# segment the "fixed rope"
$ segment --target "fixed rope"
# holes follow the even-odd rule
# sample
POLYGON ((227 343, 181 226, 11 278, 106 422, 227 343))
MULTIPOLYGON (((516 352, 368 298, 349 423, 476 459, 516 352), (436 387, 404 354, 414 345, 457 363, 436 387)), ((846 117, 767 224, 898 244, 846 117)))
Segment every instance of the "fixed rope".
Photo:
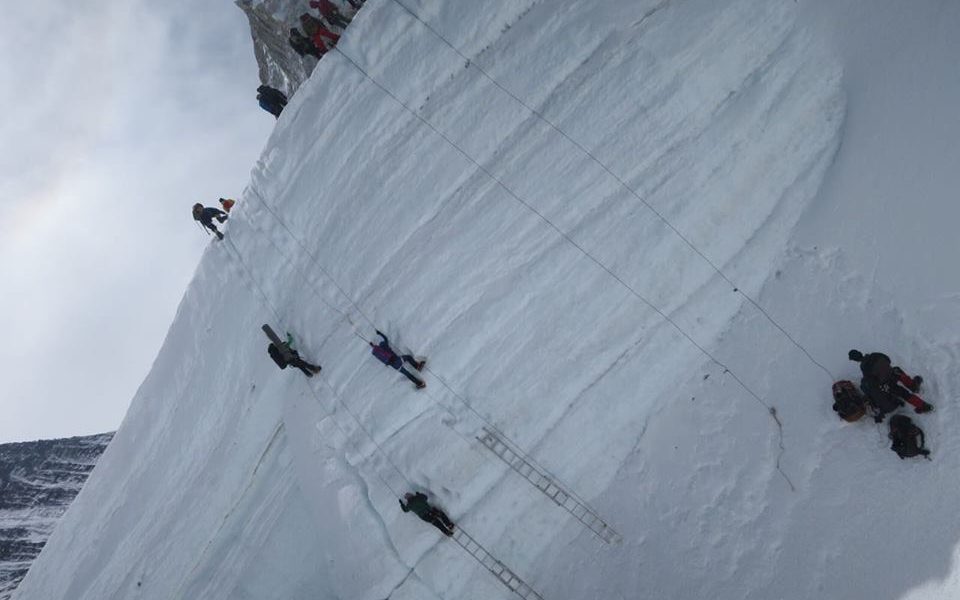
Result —
MULTIPOLYGON (((290 263, 298 264, 296 260, 291 260, 287 254, 273 239, 269 232, 263 231, 256 226, 253 218, 248 218, 246 223, 251 229, 255 233, 266 239, 276 252, 290 263)), ((354 323, 348 312, 335 305, 314 290, 314 296, 332 311, 352 324, 354 323)), ((304 280, 312 285, 310 273, 298 265, 298 270, 302 273, 304 280)), ((289 237, 299 242, 288 230, 289 237)), ((240 209, 245 211, 245 208, 240 209)))
MULTIPOLYGON (((248 186, 248 190, 252 191, 259 203, 287 233, 292 240, 299 245, 311 260, 337 289, 342 296, 350 303, 367 322, 374 330, 376 327, 372 320, 365 314, 351 297, 323 265, 312 250, 301 240, 294 233, 286 223, 265 200, 253 186, 248 186)), ((338 309, 334 308, 334 310, 346 318, 351 324, 355 326, 354 322, 347 313, 338 309)), ((332 308, 331 304, 326 304, 332 308)))
MULTIPOLYGON (((398 466, 392 461, 387 453, 361 421, 339 396, 336 391, 323 375, 319 377, 330 390, 335 403, 343 408, 353 419, 374 445, 390 466, 412 488, 412 483, 398 466)), ((252 271, 243 259, 242 254, 231 240, 228 245, 233 250, 232 254, 253 285, 257 289, 264 300, 264 304, 273 315, 279 325, 284 321, 270 301, 263 288, 253 276, 252 271)), ((350 435, 339 422, 336 416, 336 411, 330 411, 325 413, 345 436, 345 440, 349 443, 350 435)), ((392 492, 394 496, 399 498, 403 495, 378 472, 374 469, 374 475, 392 492)), ((323 406, 321 399, 314 388, 305 382, 308 389, 318 403, 323 406)), ((358 455, 362 458, 363 454, 359 447, 354 444, 358 455)), ((227 254, 232 255, 228 249, 227 254)))
MULTIPOLYGON (((739 376, 696 340, 667 313, 649 300, 583 247, 542 213, 525 201, 499 178, 428 120, 401 100, 387 88, 373 77, 358 63, 337 47, 333 49, 352 65, 357 71, 396 102, 400 106, 440 137, 517 202, 525 207, 599 268, 603 270, 626 290, 657 314, 711 362, 718 366, 738 384, 755 401, 765 408, 772 420, 775 410, 739 376)), ((780 456, 778 456, 775 467, 792 491, 796 491, 794 485, 780 466, 780 456)), ((783 448, 783 429, 779 425, 776 430, 778 437, 778 445, 783 448)))
MULTIPOLYGON (((583 509, 579 514, 571 512, 571 514, 607 543, 618 543, 619 535, 608 526, 590 506, 588 502, 576 495, 570 487, 562 484, 561 480, 537 462, 514 441, 477 410, 471 403, 454 389, 445 379, 427 366, 424 370, 429 373, 449 392, 479 420, 481 433, 474 439, 480 439, 484 432, 489 432, 510 445, 511 453, 547 477, 563 490, 565 495, 573 499, 569 504, 574 503, 583 509), (583 511, 594 517, 589 523, 582 518, 583 511)), ((375 329, 376 327, 372 320, 352 297, 344 289, 322 265, 316 255, 290 228, 277 213, 256 190, 251 187, 254 197, 266 209, 288 234, 303 250, 360 315, 375 329)), ((524 477, 537 489, 546 495, 550 500, 557 503, 557 498, 529 478, 524 477)), ((355 335, 366 342, 371 341, 359 331, 354 322, 350 320, 355 335)), ((431 395, 435 402, 453 415, 452 411, 431 395)), ((570 508, 564 503, 557 504, 570 512, 570 508)), ((494 452, 502 461, 503 455, 494 452)), ((471 438, 463 437, 470 443, 471 438)), ((484 445, 489 451, 493 449, 484 445)))
MULTIPOLYGON (((716 263, 711 259, 688 237, 684 234, 668 219, 591 151, 543 114, 499 82, 474 60, 470 58, 418 14, 399 0, 391 1, 401 8, 465 61, 468 68, 472 67, 492 84, 565 139, 605 172, 642 204, 651 213, 666 226, 692 251, 701 259, 737 293, 758 311, 798 349, 805 355, 810 362, 821 369, 830 378, 831 382, 837 380, 832 371, 819 361, 792 335, 755 300, 730 279, 716 263)), ((642 22, 660 10, 667 3, 663 3, 650 10, 641 20, 642 22)))
MULTIPOLYGON (((289 263, 298 264, 298 269, 312 294, 332 311, 348 322, 354 335, 365 341, 370 341, 358 328, 356 323, 348 311, 344 310, 333 304, 321 294, 319 288, 313 281, 307 269, 300 266, 298 261, 291 257, 274 242, 270 234, 254 225, 253 215, 252 213, 246 222, 254 233, 266 238, 276 251, 278 255, 282 257, 289 263)), ((315 256, 289 228, 286 224, 259 195, 253 188, 247 188, 252 190, 258 201, 287 232, 287 236, 301 246, 311 259, 314 264, 319 267, 326 277, 334 283, 342 295, 353 304, 350 299, 318 261, 315 256)), ((327 340, 335 332, 331 333, 321 344, 321 348, 325 345, 327 340)), ((361 315, 366 319, 366 315, 361 311, 361 315)))
MULTIPOLYGON (((457 525, 452 539, 473 557, 511 591, 525 600, 543 600, 542 596, 531 587, 512 570, 491 554, 470 535, 457 525)), ((414 488, 413 483, 391 459, 389 455, 377 441, 374 435, 363 425, 362 421, 339 396, 329 381, 324 377, 319 377, 330 391, 335 402, 347 412, 373 444, 389 465, 406 483, 409 488, 414 488)), ((263 289, 253 276, 252 271, 242 258, 240 251, 231 240, 230 245, 239 264, 255 288, 260 292, 265 304, 280 324, 282 320, 263 289)), ((350 441, 350 435, 336 418, 336 411, 331 411, 326 413, 344 435, 346 442, 350 441)), ((403 495, 374 469, 374 475, 399 499, 403 495)), ((318 394, 309 381, 305 381, 306 386, 320 406, 324 405, 318 394)), ((363 455, 360 449, 355 446, 359 457, 363 455)))
MULTIPOLYGON (((325 377, 320 377, 321 381, 326 385, 333 395, 335 402, 346 410, 368 438, 369 438, 381 455, 392 468, 395 472, 399 474, 406 484, 408 490, 414 488, 414 484, 403 472, 390 457, 389 453, 385 451, 381 444, 377 441, 372 432, 363 425, 362 421, 339 396, 331 384, 325 377)), ((383 481, 393 493, 395 497, 402 498, 404 494, 397 490, 387 482, 383 481)), ((307 380, 306 384, 313 394, 318 403, 322 403, 319 396, 307 380)), ((335 422, 345 435, 348 435, 346 431, 335 422)), ((330 416, 335 420, 335 413, 331 411, 330 416)), ((358 447, 357 452, 362 456, 358 447)))

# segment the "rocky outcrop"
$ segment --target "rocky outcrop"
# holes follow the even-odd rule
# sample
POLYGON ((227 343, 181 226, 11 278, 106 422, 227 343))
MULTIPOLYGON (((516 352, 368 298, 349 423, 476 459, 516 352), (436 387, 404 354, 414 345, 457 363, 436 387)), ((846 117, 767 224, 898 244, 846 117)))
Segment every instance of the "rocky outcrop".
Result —
POLYGON ((255 55, 259 68, 261 82, 284 92, 289 98, 310 75, 317 62, 312 56, 301 57, 292 49, 288 41, 290 28, 298 26, 298 16, 305 12, 317 12, 310 8, 307 0, 236 0, 236 4, 244 11, 250 23, 255 55))
POLYGON ((0 445, 0 600, 7 600, 11 595, 48 539, 58 521, 80 490, 101 455, 113 437, 112 433, 91 436, 0 445))

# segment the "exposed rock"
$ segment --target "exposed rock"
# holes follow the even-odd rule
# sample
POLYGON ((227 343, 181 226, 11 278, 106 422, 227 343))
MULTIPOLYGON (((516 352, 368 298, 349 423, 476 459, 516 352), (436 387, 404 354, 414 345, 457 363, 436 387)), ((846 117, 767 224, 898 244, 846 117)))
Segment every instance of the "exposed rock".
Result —
POLYGON ((0 600, 7 600, 27 572, 33 560, 40 552, 60 518, 78 493, 113 436, 112 432, 93 436, 0 445, 0 600))
POLYGON ((293 50, 288 41, 290 28, 299 26, 298 16, 305 12, 316 13, 305 0, 236 0, 236 4, 245 12, 250 23, 255 55, 259 68, 261 82, 282 91, 290 98, 296 90, 310 75, 318 60, 311 56, 301 57, 293 50))

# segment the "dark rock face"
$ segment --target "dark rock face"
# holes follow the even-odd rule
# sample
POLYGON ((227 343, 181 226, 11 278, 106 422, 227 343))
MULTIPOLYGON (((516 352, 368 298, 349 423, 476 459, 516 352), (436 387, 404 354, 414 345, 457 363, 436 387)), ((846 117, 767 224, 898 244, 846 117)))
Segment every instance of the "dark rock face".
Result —
POLYGON ((297 88, 309 77, 318 61, 311 56, 301 57, 291 47, 288 40, 290 28, 299 26, 298 16, 305 12, 317 13, 308 6, 307 0, 236 0, 236 4, 244 11, 250 23, 255 55, 259 68, 261 82, 269 86, 283 91, 288 97, 292 97, 297 88))
POLYGON ((7 600, 27 572, 31 563, 41 550, 56 524, 80 490, 101 455, 113 437, 112 432, 93 436, 0 445, 0 600, 7 600))

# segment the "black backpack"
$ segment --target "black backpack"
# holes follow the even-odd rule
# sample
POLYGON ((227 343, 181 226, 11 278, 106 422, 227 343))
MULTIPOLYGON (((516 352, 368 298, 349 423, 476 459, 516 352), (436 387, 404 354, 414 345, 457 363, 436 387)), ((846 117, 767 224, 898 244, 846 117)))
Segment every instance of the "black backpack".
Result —
POLYGON ((268 353, 273 360, 281 369, 285 369, 288 365, 286 358, 282 352, 277 347, 275 344, 271 343, 268 347, 268 353))
POLYGON ((892 442, 891 449, 896 452, 901 459, 919 456, 928 456, 930 451, 924 448, 925 442, 923 431, 906 415, 894 415, 889 422, 889 437, 892 442))
POLYGON ((862 378, 860 388, 866 397, 867 401, 877 414, 881 417, 886 414, 896 410, 903 405, 903 401, 891 392, 889 383, 882 382, 872 377, 866 376, 862 378))
POLYGON ((832 387, 832 392, 834 400, 833 409, 839 417, 849 422, 855 422, 864 416, 866 412, 866 403, 864 397, 851 381, 842 380, 834 383, 832 387))

